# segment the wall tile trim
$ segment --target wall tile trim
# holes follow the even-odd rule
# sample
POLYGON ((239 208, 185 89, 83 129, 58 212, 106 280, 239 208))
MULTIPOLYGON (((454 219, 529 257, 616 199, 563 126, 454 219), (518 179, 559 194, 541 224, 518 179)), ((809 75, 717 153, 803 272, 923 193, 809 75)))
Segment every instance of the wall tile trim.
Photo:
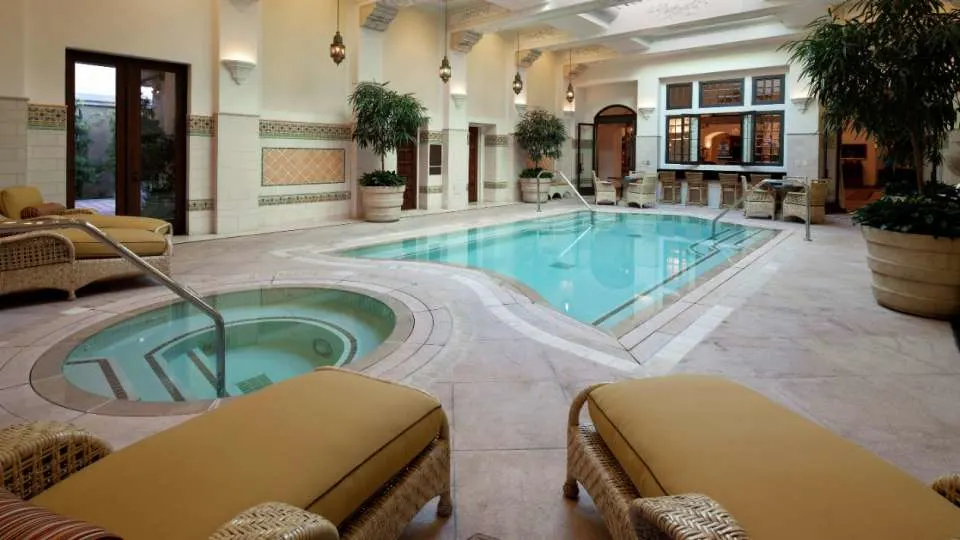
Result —
POLYGON ((428 186, 421 185, 418 189, 419 193, 424 194, 443 194, 443 187, 438 185, 428 186))
POLYGON ((350 141, 352 137, 352 126, 348 124, 330 124, 269 120, 260 119, 259 132, 261 138, 282 138, 312 140, 327 140, 350 141))
POLYGON ((215 199, 192 199, 188 201, 188 212, 211 211, 215 209, 215 199))
POLYGON ((510 138, 508 135, 485 135, 485 146, 491 146, 504 147, 509 146, 510 138))
POLYGON ((303 204, 350 200, 351 196, 351 191, 332 191, 334 192, 311 193, 307 193, 283 195, 261 195, 258 201, 260 206, 274 206, 296 204, 303 204))
POLYGON ((482 186, 486 189, 507 189, 509 183, 505 181, 484 181, 482 186))
POLYGON ((66 130, 67 126, 67 108, 63 105, 47 105, 30 103, 28 106, 28 128, 33 129, 56 130, 66 130))
POLYGON ((189 136, 216 137, 216 118, 212 116, 198 115, 190 115, 188 118, 188 132, 189 136))

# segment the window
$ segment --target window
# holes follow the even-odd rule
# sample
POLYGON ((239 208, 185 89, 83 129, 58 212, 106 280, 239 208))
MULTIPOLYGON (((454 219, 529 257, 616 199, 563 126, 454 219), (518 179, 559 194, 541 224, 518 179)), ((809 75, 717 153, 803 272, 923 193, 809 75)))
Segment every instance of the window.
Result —
POLYGON ((429 166, 428 175, 442 175, 442 146, 438 144, 431 144, 429 147, 429 166))
POLYGON ((692 97, 693 87, 692 83, 683 83, 681 84, 671 84, 667 85, 667 109, 689 109, 693 107, 692 97))
POLYGON ((709 107, 742 106, 744 103, 743 95, 744 91, 744 83, 743 79, 703 82, 700 84, 700 107, 704 108, 709 107))
POLYGON ((675 116, 667 118, 667 146, 666 163, 689 163, 697 161, 697 147, 690 142, 697 140, 698 119, 694 116, 675 116))
POLYGON ((783 145, 783 124, 784 116, 782 112, 775 113, 753 113, 753 153, 752 160, 753 164, 772 165, 783 165, 782 149, 783 145))
POLYGON ((774 104, 783 104, 785 98, 783 89, 785 77, 782 74, 777 76, 763 77, 755 77, 753 80, 754 89, 753 96, 753 104, 757 105, 774 104))
POLYGON ((699 147, 700 163, 723 165, 734 165, 743 163, 743 154, 742 135, 744 114, 713 114, 700 116, 698 141, 699 147))

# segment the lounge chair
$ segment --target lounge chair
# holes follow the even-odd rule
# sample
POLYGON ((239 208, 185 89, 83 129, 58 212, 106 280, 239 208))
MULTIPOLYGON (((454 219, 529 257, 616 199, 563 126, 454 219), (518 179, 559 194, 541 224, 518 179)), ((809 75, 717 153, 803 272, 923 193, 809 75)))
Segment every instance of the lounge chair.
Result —
POLYGON ((782 206, 782 219, 794 218, 805 222, 807 218, 807 198, 810 197, 810 215, 811 223, 819 224, 825 222, 825 205, 827 186, 827 180, 814 180, 806 182, 808 187, 803 191, 791 192, 784 195, 782 206))
POLYGON ((661 190, 660 203, 677 204, 681 202, 681 184, 676 178, 676 173, 671 171, 663 171, 658 174, 661 190))
POLYGON ((743 188, 746 193, 744 204, 744 215, 748 218, 759 217, 775 219, 776 213, 776 194, 772 189, 758 186, 752 187, 748 187, 745 178, 742 178, 743 188))
POLYGON ((616 205, 617 203, 616 188, 613 182, 600 180, 594 170, 593 174, 595 191, 595 204, 609 204, 616 205))
POLYGON ((740 199, 743 193, 739 176, 735 173, 719 173, 720 186, 721 190, 721 197, 720 206, 723 208, 732 208, 740 199))
POLYGON ((702 172, 686 172, 687 193, 686 204, 694 206, 708 206, 708 188, 702 172))
POLYGON ((641 208, 655 207, 657 198, 656 194, 657 190, 658 177, 656 173, 645 173, 639 178, 629 184, 626 190, 624 197, 625 201, 628 206, 632 205, 641 208))

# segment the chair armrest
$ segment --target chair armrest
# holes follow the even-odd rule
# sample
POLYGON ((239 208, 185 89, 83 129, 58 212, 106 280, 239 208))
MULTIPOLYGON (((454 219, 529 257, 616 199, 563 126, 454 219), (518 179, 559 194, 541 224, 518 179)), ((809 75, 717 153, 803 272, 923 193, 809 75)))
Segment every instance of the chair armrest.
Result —
POLYGON ((55 232, 45 231, 16 234, 9 236, 0 236, 0 270, 5 271, 19 270, 47 265, 73 262, 75 255, 75 249, 73 244, 64 236, 55 232))
POLYGON ((71 209, 67 209, 61 214, 65 216, 74 215, 98 215, 98 212, 92 209, 84 208, 75 208, 71 209))
POLYGON ((321 516, 284 503, 271 502, 258 505, 242 512, 230 521, 222 526, 210 536, 210 540, 240 540, 339 540, 339 533, 332 523, 321 516))
POLYGON ((696 494, 635 499, 631 502, 629 512, 631 523, 639 539, 690 540, 710 539, 717 540, 749 540, 747 534, 730 513, 715 501, 704 495, 696 494))
POLYGON ((935 491, 945 498, 954 505, 960 507, 960 473, 954 473, 939 477, 933 482, 932 487, 935 491))
POLYGON ((2 487, 22 498, 28 500, 72 474, 110 454, 112 449, 108 443, 80 428, 61 422, 43 421, 11 426, 0 430, 0 476, 3 482, 2 487))

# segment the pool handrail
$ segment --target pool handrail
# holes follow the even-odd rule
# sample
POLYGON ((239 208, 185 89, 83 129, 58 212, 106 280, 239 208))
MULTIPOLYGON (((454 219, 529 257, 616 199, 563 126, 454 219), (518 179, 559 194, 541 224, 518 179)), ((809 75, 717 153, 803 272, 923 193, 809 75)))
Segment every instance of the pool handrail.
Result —
POLYGON ((561 170, 543 170, 537 175, 538 183, 537 181, 538 191, 538 213, 540 210, 540 184, 539 180, 543 174, 558 174, 570 187, 575 195, 588 210, 593 211, 593 210, 589 203, 585 200, 571 181, 566 176, 561 170))
POLYGON ((225 321, 221 313, 204 300, 200 295, 188 287, 177 282, 145 261, 128 248, 109 237, 100 229, 88 222, 70 219, 41 219, 34 219, 0 223, 0 233, 21 233, 70 229, 82 230, 101 243, 109 247, 120 256, 182 298, 213 319, 215 328, 216 372, 216 392, 218 398, 226 397, 225 370, 226 340, 225 321))

